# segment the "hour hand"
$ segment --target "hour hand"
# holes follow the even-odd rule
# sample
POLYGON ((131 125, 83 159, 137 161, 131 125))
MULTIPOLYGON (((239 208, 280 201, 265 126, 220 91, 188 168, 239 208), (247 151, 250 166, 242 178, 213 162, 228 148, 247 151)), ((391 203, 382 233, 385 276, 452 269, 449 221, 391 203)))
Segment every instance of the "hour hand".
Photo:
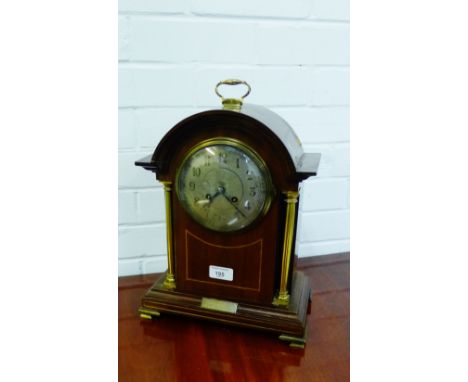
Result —
POLYGON ((205 198, 211 203, 216 197, 222 194, 223 196, 225 192, 225 188, 221 185, 217 187, 217 190, 213 195, 207 194, 205 198))

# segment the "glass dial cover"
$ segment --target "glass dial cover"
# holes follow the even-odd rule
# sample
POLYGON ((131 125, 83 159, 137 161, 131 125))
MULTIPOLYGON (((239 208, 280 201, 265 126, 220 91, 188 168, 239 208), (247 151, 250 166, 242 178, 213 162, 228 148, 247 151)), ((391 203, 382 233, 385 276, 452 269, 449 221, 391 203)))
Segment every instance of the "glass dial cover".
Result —
POLYGON ((270 204, 272 189, 270 177, 267 167, 257 154, 252 150, 238 141, 219 139, 201 144, 192 149, 182 162, 177 175, 176 184, 177 195, 184 208, 190 216, 203 226, 216 231, 227 232, 240 230, 250 225, 266 212, 270 204))

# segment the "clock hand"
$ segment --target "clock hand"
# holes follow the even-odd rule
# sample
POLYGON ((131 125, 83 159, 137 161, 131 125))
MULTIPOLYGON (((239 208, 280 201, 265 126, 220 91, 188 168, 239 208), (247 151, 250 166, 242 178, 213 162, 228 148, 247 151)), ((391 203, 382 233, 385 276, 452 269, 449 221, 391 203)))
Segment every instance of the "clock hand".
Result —
POLYGON ((218 196, 225 193, 225 188, 221 185, 217 187, 217 191, 212 195, 211 196, 208 194, 206 195, 206 199, 208 199, 210 203, 218 196))
POLYGON ((208 193, 207 198, 208 199, 210 200, 210 203, 218 196, 222 193, 221 192, 218 188, 218 191, 217 191, 211 196, 210 197, 208 193))
POLYGON ((225 188, 222 185, 218 186, 217 190, 211 197, 208 193, 205 200, 208 200, 209 205, 217 196, 222 195, 237 211, 241 215, 246 219, 246 215, 236 206, 232 200, 233 198, 228 197, 225 193, 225 188))
POLYGON ((232 198, 230 198, 223 192, 222 194, 235 209, 245 218, 246 218, 246 216, 234 203, 231 199, 232 198))
POLYGON ((215 198, 224 192, 224 188, 221 186, 219 186, 217 191, 212 195, 208 194, 206 194, 205 199, 198 200, 197 202, 198 204, 209 205, 212 203, 215 198))
POLYGON ((218 191, 212 195, 208 194, 207 193, 204 200, 203 198, 203 203, 206 204, 210 205, 216 197, 220 195, 222 193, 218 191))

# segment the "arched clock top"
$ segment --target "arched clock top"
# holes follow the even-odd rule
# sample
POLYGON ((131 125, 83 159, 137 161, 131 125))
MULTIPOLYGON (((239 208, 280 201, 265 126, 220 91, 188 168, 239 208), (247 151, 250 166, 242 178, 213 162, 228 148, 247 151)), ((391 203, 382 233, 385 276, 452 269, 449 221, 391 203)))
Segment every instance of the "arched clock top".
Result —
POLYGON ((221 109, 211 110, 195 114, 179 122, 165 135, 156 148, 152 156, 140 160, 136 164, 156 173, 157 179, 161 181, 172 181, 178 166, 187 152, 199 142, 215 137, 223 137, 236 139, 251 147, 255 151, 266 161, 271 172, 274 182, 282 189, 295 189, 300 181, 310 176, 316 175, 320 154, 312 154, 304 153, 300 140, 289 125, 280 116, 266 108, 258 105, 245 104, 240 111, 236 111, 221 109))

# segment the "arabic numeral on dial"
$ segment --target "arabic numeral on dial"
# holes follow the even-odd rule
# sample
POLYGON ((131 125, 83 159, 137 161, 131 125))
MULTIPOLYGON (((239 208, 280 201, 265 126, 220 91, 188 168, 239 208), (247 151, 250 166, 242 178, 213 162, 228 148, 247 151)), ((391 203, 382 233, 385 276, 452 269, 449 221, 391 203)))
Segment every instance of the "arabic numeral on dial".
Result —
POLYGON ((227 154, 223 152, 222 152, 218 154, 218 159, 220 163, 226 163, 227 161, 227 154))
POLYGON ((189 181, 189 189, 192 191, 194 191, 196 187, 196 186, 195 182, 191 181, 190 183, 189 181))
POLYGON ((250 190, 249 195, 251 196, 255 196, 256 194, 256 188, 254 187, 250 187, 250 190))
POLYGON ((192 175, 195 177, 199 177, 201 174, 201 168, 197 167, 194 167, 192 170, 192 175))

